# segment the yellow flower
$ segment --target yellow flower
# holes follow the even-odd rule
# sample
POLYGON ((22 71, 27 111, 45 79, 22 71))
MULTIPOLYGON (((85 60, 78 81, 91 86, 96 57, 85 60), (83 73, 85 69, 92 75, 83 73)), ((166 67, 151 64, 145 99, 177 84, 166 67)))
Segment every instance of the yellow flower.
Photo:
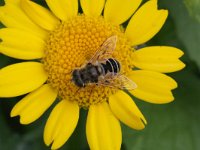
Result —
POLYGON ((54 103, 57 97, 59 100, 49 117, 44 130, 44 140, 47 146, 52 144, 51 149, 59 149, 68 139, 73 132, 78 122, 80 108, 85 108, 89 110, 87 118, 86 131, 87 138, 90 148, 96 150, 116 150, 120 149, 122 139, 120 121, 132 128, 139 130, 145 128, 146 120, 132 99, 126 91, 95 85, 88 85, 83 88, 77 87, 71 80, 71 72, 75 69, 83 65, 85 61, 89 59, 103 42, 110 36, 115 35, 118 37, 117 45, 113 57, 120 62, 124 74, 137 84, 137 88, 129 91, 129 94, 148 102, 161 104, 170 102, 174 100, 171 90, 177 87, 177 83, 171 78, 163 73, 168 73, 180 70, 186 66, 178 59, 183 55, 182 51, 176 48, 165 46, 155 46, 147 47, 136 50, 137 46, 148 41, 160 30, 166 19, 168 14, 168 10, 157 10, 157 0, 150 0, 138 9, 142 0, 136 0, 132 1, 128 0, 80 0, 80 2, 83 13, 78 12, 78 0, 46 0, 48 6, 51 11, 29 0, 5 0, 5 6, 0 7, 0 21, 7 27, 0 30, 0 37, 2 40, 0 44, 0 52, 8 56, 19 59, 26 60, 26 62, 18 63, 5 67, 0 70, 0 97, 12 97, 27 94, 24 98, 15 105, 11 113, 12 117, 19 115, 21 124, 29 124, 36 120, 54 103), (121 25, 131 17, 126 29, 121 25))

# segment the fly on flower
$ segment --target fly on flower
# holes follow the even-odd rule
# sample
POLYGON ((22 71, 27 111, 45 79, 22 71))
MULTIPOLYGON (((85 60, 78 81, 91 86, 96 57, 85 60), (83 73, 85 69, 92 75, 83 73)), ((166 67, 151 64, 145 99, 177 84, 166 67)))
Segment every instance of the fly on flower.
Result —
POLYGON ((161 104, 168 103, 174 100, 172 90, 178 87, 175 80, 164 74, 181 70, 186 66, 179 58, 183 55, 182 51, 176 48, 168 46, 149 46, 139 49, 134 49, 134 47, 145 43, 151 39, 162 27, 168 15, 168 11, 157 7, 157 0, 150 0, 141 5, 142 0, 45 0, 48 6, 48 8, 42 6, 30 0, 5 0, 5 5, 0 7, 0 21, 5 27, 0 30, 0 53, 18 59, 24 60, 24 62, 13 64, 0 69, 0 96, 5 98, 26 95, 14 107, 11 112, 11 117, 20 116, 20 124, 29 124, 40 118, 43 113, 49 109, 49 107, 59 99, 51 113, 44 128, 44 141, 47 146, 51 146, 51 149, 58 149, 67 142, 74 131, 79 121, 80 109, 87 108, 88 112, 86 126, 86 135, 89 147, 94 150, 120 150, 122 141, 121 122, 134 129, 139 130, 144 129, 147 122, 144 116, 137 106, 132 98, 136 97, 142 100, 152 103, 161 104), (130 93, 128 94, 120 89, 127 89, 130 93), (127 26, 123 26, 126 21, 128 22, 127 26), (81 89, 77 93, 77 87, 81 89), (79 7, 83 9, 79 12, 79 7), (93 83, 93 87, 88 85, 93 83))
POLYGON ((115 35, 110 37, 100 46, 90 60, 79 69, 75 69, 72 73, 72 81, 79 87, 84 87, 88 84, 96 84, 94 85, 113 87, 115 88, 131 90, 132 89, 134 89, 138 86, 133 81, 124 75, 120 73, 120 68, 121 66, 118 60, 117 60, 111 56, 116 47, 117 41, 117 36, 115 35))

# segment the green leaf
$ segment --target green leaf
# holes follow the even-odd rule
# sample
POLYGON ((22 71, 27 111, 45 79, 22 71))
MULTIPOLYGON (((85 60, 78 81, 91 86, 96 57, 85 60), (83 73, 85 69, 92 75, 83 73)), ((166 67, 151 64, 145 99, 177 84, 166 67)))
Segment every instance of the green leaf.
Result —
MULTIPOLYGON (((158 1, 160 2, 159 6, 162 8, 165 8, 169 10, 169 17, 173 17, 172 18, 175 24, 175 29, 173 30, 172 28, 171 30, 176 33, 179 39, 182 43, 185 48, 185 49, 182 50, 188 53, 192 60, 194 60, 197 64, 200 69, 200 52, 199 48, 200 36, 200 23, 193 19, 189 14, 183 0, 175 0, 171 1, 167 0, 161 0, 163 1, 158 1)), ((187 0, 189 1, 191 0, 187 0)))
POLYGON ((2 0, 0 0, 0 5, 4 5, 4 1, 2 0))
POLYGON ((185 2, 185 4, 191 16, 198 20, 200 23, 200 0, 184 0, 185 2))

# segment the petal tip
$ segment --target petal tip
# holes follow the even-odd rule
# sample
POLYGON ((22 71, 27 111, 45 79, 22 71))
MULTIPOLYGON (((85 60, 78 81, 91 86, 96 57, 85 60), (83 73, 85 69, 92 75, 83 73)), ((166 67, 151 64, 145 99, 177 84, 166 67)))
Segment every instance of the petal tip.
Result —
POLYGON ((176 52, 177 54, 178 59, 179 58, 183 56, 184 54, 184 53, 181 49, 174 47, 170 47, 173 48, 175 54, 176 52))
POLYGON ((157 9, 158 0, 150 0, 147 2, 145 3, 151 3, 155 6, 156 6, 157 9))
POLYGON ((186 66, 187 65, 180 60, 179 64, 179 68, 175 71, 179 71, 185 68, 186 66))
POLYGON ((182 67, 181 65, 182 69, 186 67, 186 64, 182 62, 182 67))
POLYGON ((161 103, 162 104, 167 104, 173 102, 175 99, 172 93, 171 92, 171 97, 170 97, 166 100, 161 103))
POLYGON ((174 82, 174 87, 173 85, 172 89, 176 89, 178 86, 178 84, 175 80, 174 82))
POLYGON ((180 56, 181 58, 184 54, 184 53, 181 49, 180 51, 180 56))
POLYGON ((167 19, 169 12, 169 11, 165 9, 162 9, 164 17, 165 15, 167 19))
MULTIPOLYGON (((164 21, 165 22, 168 16, 168 10, 163 9, 159 9, 161 10, 158 10, 158 14, 160 15, 160 19, 161 17, 164 21)), ((164 24, 164 23, 163 22, 163 24, 164 24)))
POLYGON ((13 108, 10 114, 10 117, 16 117, 18 114, 15 110, 14 108, 13 108))
POLYGON ((26 125, 31 123, 30 122, 26 120, 23 116, 20 115, 20 124, 26 125))
POLYGON ((141 119, 141 120, 145 126, 146 124, 147 126, 147 121, 144 117, 144 115, 141 119))
POLYGON ((53 150, 59 149, 61 146, 57 144, 54 143, 56 142, 53 142, 51 148, 53 150))
POLYGON ((49 137, 50 136, 46 134, 44 130, 43 139, 46 146, 50 146, 50 145, 52 142, 49 137))

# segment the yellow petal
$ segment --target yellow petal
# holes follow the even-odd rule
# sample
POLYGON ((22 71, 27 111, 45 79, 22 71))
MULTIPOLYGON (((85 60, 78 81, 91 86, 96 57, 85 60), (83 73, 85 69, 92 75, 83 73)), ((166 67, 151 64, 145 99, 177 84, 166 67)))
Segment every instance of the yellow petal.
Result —
POLYGON ((125 32, 126 36, 128 37, 130 41, 133 46, 145 43, 146 42, 149 40, 160 30, 164 23, 168 15, 168 11, 166 10, 158 10, 157 7, 157 0, 151 0, 147 2, 133 15, 133 16, 130 21, 125 32))
POLYGON ((177 84, 175 80, 168 76, 164 74, 152 71, 142 70, 138 70, 136 71, 132 71, 131 75, 134 79, 141 80, 140 83, 145 84, 153 84, 153 85, 158 87, 172 90, 173 89, 177 88, 177 84))
POLYGON ((84 14, 86 14, 88 16, 100 16, 104 7, 105 1, 106 0, 80 0, 82 9, 83 9, 84 14))
POLYGON ((140 130, 144 128, 145 127, 144 122, 146 125, 146 121, 143 115, 138 108, 134 102, 129 95, 122 91, 120 91, 110 97, 109 98, 109 104, 112 111, 118 119, 128 126, 135 129, 140 130))
POLYGON ((91 105, 89 109, 86 126, 86 133, 88 142, 91 150, 119 150, 121 146, 122 138, 120 123, 119 122, 112 113, 107 103, 105 102, 100 104, 95 105, 91 105))
POLYGON ((140 49, 134 52, 134 58, 133 56, 134 65, 139 68, 143 69, 156 71, 166 73, 177 71, 183 69, 185 66, 185 64, 178 59, 183 55, 183 52, 177 48, 164 46, 151 46, 153 47, 148 47, 140 49))
POLYGON ((19 63, 7 66, 0 70, 0 97, 13 97, 25 94, 30 92, 38 88, 47 80, 47 76, 46 72, 45 72, 42 64, 37 62, 25 62, 23 63, 19 63))
POLYGON ((21 0, 4 0, 6 4, 7 3, 11 3, 19 5, 20 1, 21 0))
POLYGON ((109 21, 117 25, 122 23, 129 19, 129 18, 136 10, 139 6, 142 0, 131 0, 133 1, 127 0, 107 0, 106 3, 104 11, 104 16, 105 20, 109 21))
POLYGON ((29 0, 21 0, 21 6, 22 8, 30 18, 33 21, 41 27, 47 30, 51 30, 55 29, 55 28, 59 23, 59 21, 50 11, 43 7, 29 0))
POLYGON ((45 144, 49 146, 52 143, 51 149, 57 149, 59 148, 66 142, 73 132, 77 124, 79 117, 79 107, 77 103, 72 102, 68 100, 62 100, 53 110, 46 124, 44 131, 44 138, 45 144))
POLYGON ((150 71, 138 70, 136 71, 132 71, 131 75, 128 77, 131 79, 137 84, 137 88, 133 90, 130 91, 134 96, 148 102, 153 103, 166 103, 170 102, 174 100, 174 98, 171 92, 171 90, 177 87, 177 83, 170 77, 161 73, 150 71))
POLYGON ((44 53, 44 48, 45 44, 44 40, 43 40, 39 37, 26 31, 20 29, 8 28, 2 28, 4 29, 0 29, 0 37, 2 41, 1 43, 0 41, 0 52, 6 55, 14 58, 23 59, 28 59, 26 60, 33 59, 37 59, 42 57, 44 53))
POLYGON ((23 124, 28 124, 33 122, 39 118, 53 103, 55 100, 57 96, 57 92, 56 92, 47 84, 43 85, 43 86, 29 94, 17 103, 14 107, 11 112, 11 117, 13 117, 19 115, 20 117, 20 123, 23 124))
POLYGON ((29 34, 34 34, 41 37, 42 38, 46 38, 47 34, 47 32, 32 22, 23 11, 20 7, 16 2, 18 1, 12 3, 11 0, 8 1, 6 1, 6 5, 0 7, 0 20, 6 27, 22 29, 28 31, 29 34))
POLYGON ((60 19, 64 21, 66 21, 66 20, 71 18, 72 17, 76 16, 78 12, 78 0, 46 0, 47 3, 52 12, 60 19))

